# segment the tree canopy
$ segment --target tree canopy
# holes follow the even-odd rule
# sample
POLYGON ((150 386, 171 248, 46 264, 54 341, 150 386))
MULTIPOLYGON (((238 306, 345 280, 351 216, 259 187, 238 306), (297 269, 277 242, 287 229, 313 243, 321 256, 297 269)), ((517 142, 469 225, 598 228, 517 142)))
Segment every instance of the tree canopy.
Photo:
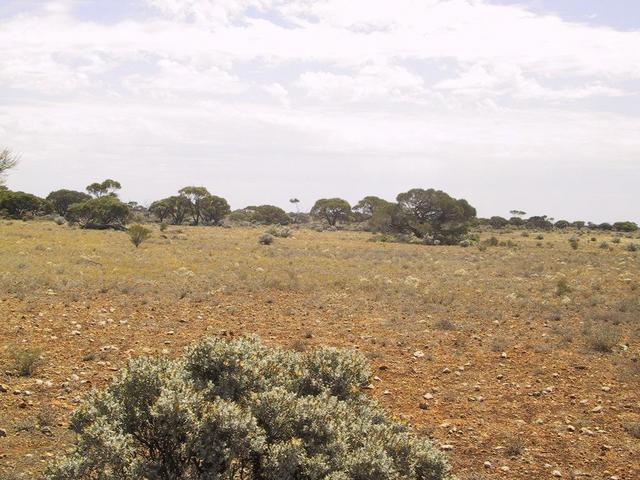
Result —
POLYGON ((83 202, 91 199, 91 196, 83 192, 76 191, 72 190, 62 189, 50 193, 46 198, 53 210, 55 212, 62 216, 66 215, 69 207, 74 204, 83 202))
POLYGON ((0 190, 0 211, 6 215, 13 218, 20 219, 30 216, 34 216, 47 211, 49 205, 44 200, 32 194, 20 191, 0 190))
POLYGON ((311 210, 311 216, 325 220, 331 226, 335 226, 338 221, 347 220, 351 211, 351 207, 347 201, 339 198, 332 198, 328 199, 318 199, 311 210))
POLYGON ((418 237, 434 243, 453 244, 458 242, 468 230, 470 220, 476 217, 476 211, 465 199, 456 199, 439 190, 429 189, 427 190, 416 188, 397 195, 397 201, 403 216, 402 223, 404 228, 418 237))
POLYGON ((91 184, 86 187, 87 192, 97 198, 107 195, 113 196, 117 196, 116 191, 121 189, 121 184, 117 181, 111 179, 107 179, 100 183, 95 182, 91 184))
POLYGON ((13 168, 17 165, 19 157, 9 149, 5 148, 0 151, 0 185, 4 185, 4 178, 7 171, 13 168))
POLYGON ((189 200, 190 204, 190 210, 194 224, 198 226, 202 218, 202 208, 201 208, 203 199, 210 195, 209 191, 204 187, 192 186, 188 186, 179 190, 179 194, 189 200))
POLYGON ((84 202, 71 205, 68 209, 66 216, 67 220, 72 223, 78 223, 84 228, 105 228, 122 229, 129 219, 131 213, 130 208, 116 197, 111 195, 106 195, 93 198, 84 202))

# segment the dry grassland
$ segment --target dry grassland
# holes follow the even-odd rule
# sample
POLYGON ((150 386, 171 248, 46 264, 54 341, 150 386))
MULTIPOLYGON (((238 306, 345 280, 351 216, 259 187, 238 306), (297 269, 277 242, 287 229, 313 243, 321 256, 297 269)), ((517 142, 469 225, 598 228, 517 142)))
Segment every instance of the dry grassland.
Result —
POLYGON ((263 230, 244 228, 171 227, 164 234, 154 227, 153 237, 136 250, 125 233, 74 229, 45 222, 2 222, 0 234, 0 479, 37 478, 49 459, 70 446, 74 439, 67 429, 67 416, 88 390, 105 385, 129 357, 149 354, 174 356, 195 339, 205 335, 233 336, 256 333, 269 343, 302 349, 321 344, 358 348, 370 358, 376 376, 370 393, 397 415, 403 417, 446 449, 460 479, 504 478, 515 479, 551 478, 640 479, 640 256, 626 247, 637 239, 623 238, 616 244, 608 232, 581 234, 576 251, 567 240, 576 232, 521 235, 521 231, 482 233, 483 240, 493 235, 508 245, 484 248, 441 247, 369 242, 370 233, 296 231, 292 238, 277 238, 272 246, 258 245, 257 238, 263 230))

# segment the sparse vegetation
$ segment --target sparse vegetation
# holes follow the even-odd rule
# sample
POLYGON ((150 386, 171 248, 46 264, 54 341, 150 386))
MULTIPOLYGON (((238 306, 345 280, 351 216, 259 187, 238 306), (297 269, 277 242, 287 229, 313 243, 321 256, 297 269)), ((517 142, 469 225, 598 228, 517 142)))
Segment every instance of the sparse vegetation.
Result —
MULTIPOLYGON (((544 449, 550 461, 567 471, 567 462, 546 432, 550 424, 527 423, 528 435, 536 441, 518 456, 505 455, 504 432, 514 432, 512 418, 525 418, 542 396, 551 395, 569 418, 579 419, 586 407, 568 396, 546 392, 547 386, 571 393, 595 406, 598 399, 635 398, 638 384, 637 340, 638 290, 636 265, 627 251, 610 243, 612 251, 600 250, 585 231, 578 252, 569 250, 566 240, 577 233, 573 228, 545 232, 545 242, 557 248, 538 248, 535 230, 526 238, 512 225, 494 231, 483 225, 465 235, 474 243, 493 245, 482 251, 454 246, 426 247, 416 235, 360 232, 347 229, 315 233, 318 223, 295 226, 295 239, 274 240, 276 247, 259 247, 257 237, 270 227, 173 227, 154 233, 153 246, 133 252, 122 232, 58 228, 51 222, 14 222, 0 222, 3 254, 0 258, 3 323, 0 327, 0 364, 6 375, 0 382, 11 390, 30 391, 29 395, 0 394, 0 417, 14 419, 0 426, 9 432, 0 442, 9 447, 7 459, 21 471, 42 472, 41 459, 23 456, 34 448, 66 451, 73 445, 64 427, 75 401, 93 388, 103 388, 129 357, 151 354, 174 359, 184 345, 206 334, 230 338, 257 332, 272 345, 284 345, 306 353, 321 345, 357 346, 373 364, 372 386, 362 392, 386 406, 393 415, 407 415, 442 445, 453 444, 451 460, 459 479, 486 459, 486 451, 468 436, 455 434, 471 425, 470 419, 482 417, 486 422, 472 425, 478 435, 498 439, 489 474, 496 471, 497 457, 510 464, 515 478, 522 478, 517 467, 520 458, 532 461, 529 471, 543 474, 538 453, 544 449), (19 376, 6 344, 46 347, 46 363, 29 378, 19 376), (508 387, 520 401, 504 402, 498 393, 508 387), (571 292, 557 296, 557 282, 564 277, 571 292), (43 410, 56 410, 56 420, 39 417, 43 410), (610 393, 601 392, 600 385, 611 385, 610 393), (491 414, 498 405, 503 417, 491 414), (368 242, 374 236, 386 241, 368 242)), ((600 438, 622 453, 606 458, 611 470, 630 463, 632 436, 610 427, 608 417, 602 416, 600 438)), ((574 445, 581 456, 594 450, 588 442, 574 445)), ((585 422, 584 427, 593 431, 597 425, 585 422)), ((580 432, 578 420, 570 420, 580 432)))

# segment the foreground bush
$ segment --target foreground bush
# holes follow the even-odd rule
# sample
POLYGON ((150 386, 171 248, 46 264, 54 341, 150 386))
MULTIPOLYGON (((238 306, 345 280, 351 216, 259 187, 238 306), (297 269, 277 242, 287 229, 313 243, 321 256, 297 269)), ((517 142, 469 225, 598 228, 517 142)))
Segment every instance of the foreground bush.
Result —
POLYGON ((92 394, 72 417, 71 427, 79 435, 75 452, 50 467, 46 475, 49 480, 76 479, 201 479, 290 480, 443 479, 450 478, 444 457, 428 439, 417 437, 402 424, 390 419, 385 412, 360 391, 369 381, 369 371, 362 357, 354 353, 328 348, 302 353, 269 348, 252 338, 227 342, 213 338, 201 341, 178 360, 144 358, 131 361, 128 367, 106 390, 92 394))

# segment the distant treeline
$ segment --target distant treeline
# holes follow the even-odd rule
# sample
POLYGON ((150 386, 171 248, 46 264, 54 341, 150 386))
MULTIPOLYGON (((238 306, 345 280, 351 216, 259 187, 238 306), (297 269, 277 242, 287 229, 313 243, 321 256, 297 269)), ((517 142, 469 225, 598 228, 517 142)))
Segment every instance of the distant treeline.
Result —
POLYGON ((638 225, 630 221, 621 221, 613 223, 603 223, 597 224, 592 222, 578 221, 556 220, 545 215, 541 216, 532 216, 528 218, 524 218, 525 212, 517 211, 512 211, 513 216, 508 219, 498 216, 494 216, 490 218, 479 218, 474 222, 478 225, 486 225, 498 229, 504 228, 509 226, 518 227, 523 227, 535 229, 549 230, 553 228, 560 229, 574 228, 579 229, 587 228, 591 230, 613 231, 624 232, 633 232, 638 230, 638 225))
POLYGON ((356 224, 369 231, 411 236, 430 244, 454 244, 459 242, 472 226, 487 226, 492 228, 519 227, 548 230, 548 229, 583 228, 629 232, 639 229, 636 224, 630 221, 596 224, 590 222, 558 220, 544 216, 525 217, 526 212, 513 210, 509 219, 497 216, 486 219, 476 217, 476 210, 465 199, 455 199, 443 191, 417 188, 398 194, 394 203, 375 196, 367 196, 352 206, 342 198, 325 198, 317 200, 309 212, 299 212, 299 199, 293 197, 290 201, 296 212, 288 212, 274 205, 249 206, 232 211, 226 199, 212 194, 203 186, 188 186, 181 189, 175 195, 155 201, 148 208, 133 202, 124 203, 117 197, 122 185, 117 181, 108 179, 88 186, 85 192, 63 189, 52 192, 45 198, 0 187, 0 215, 6 218, 27 219, 50 215, 56 216, 59 223, 66 222, 85 228, 103 228, 124 229, 129 222, 142 223, 154 222, 177 225, 224 225, 235 224, 282 225, 318 222, 332 228, 356 224))

